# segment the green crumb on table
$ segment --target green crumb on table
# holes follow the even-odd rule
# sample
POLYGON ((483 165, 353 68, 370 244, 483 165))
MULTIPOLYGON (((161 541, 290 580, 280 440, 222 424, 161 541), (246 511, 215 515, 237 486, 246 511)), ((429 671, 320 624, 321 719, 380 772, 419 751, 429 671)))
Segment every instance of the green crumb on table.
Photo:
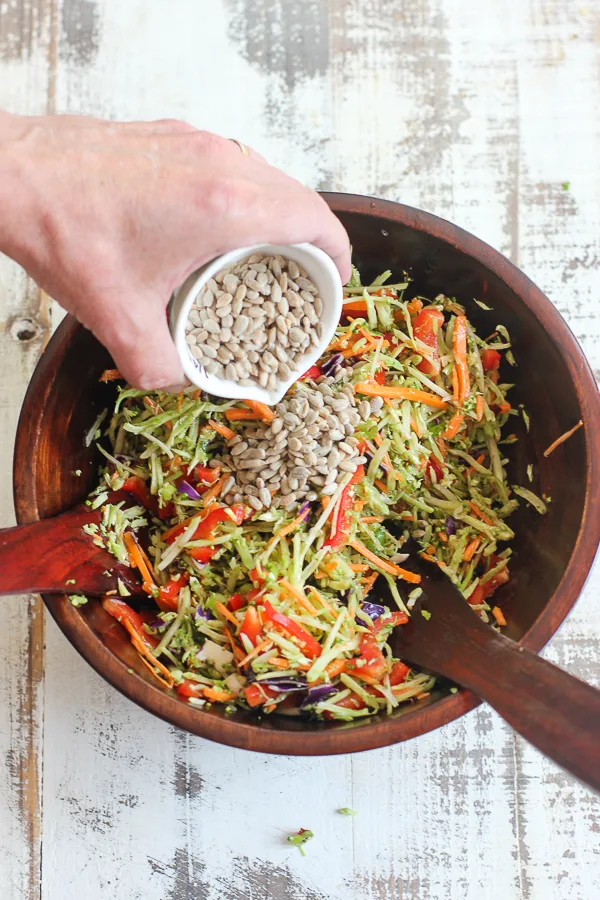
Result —
POLYGON ((428 610, 422 609, 421 614, 426 620, 430 620, 431 618, 431 614, 428 610))
POLYGON ((456 687, 451 687, 450 689, 450 693, 452 694, 456 694, 458 692, 458 688, 456 687))
POLYGON ((69 600, 74 607, 78 607, 83 605, 87 603, 87 596, 80 594, 69 595, 69 600))
POLYGON ((74 579, 69 579, 64 583, 67 585, 74 584, 72 585, 76 584, 76 580, 74 579))
POLYGON ((130 674, 134 674, 134 670, 132 668, 128 668, 127 671, 130 674))
POLYGON ((353 816, 358 815, 356 811, 350 808, 346 807, 342 808, 340 808, 336 811, 340 814, 346 816, 353 816))
POLYGON ((562 188, 564 191, 568 191, 570 188, 570 181, 566 181, 562 183, 562 188))
POLYGON ((313 831, 305 829, 300 829, 296 834, 287 836, 286 841, 298 847, 303 856, 307 856, 303 846, 306 842, 314 837, 313 831))
POLYGON ((74 473, 77 477, 81 477, 82 473, 82 470, 80 469, 76 469, 74 473))

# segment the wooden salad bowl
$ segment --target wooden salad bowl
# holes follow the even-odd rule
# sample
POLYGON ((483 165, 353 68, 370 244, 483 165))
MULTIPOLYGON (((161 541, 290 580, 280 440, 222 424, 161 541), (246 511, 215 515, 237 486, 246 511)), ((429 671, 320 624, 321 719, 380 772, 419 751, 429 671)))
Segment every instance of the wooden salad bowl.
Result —
MULTIPOLYGON (((524 404, 532 422, 528 433, 521 415, 512 419, 518 442, 508 446, 510 480, 528 487, 527 466, 533 465, 532 491, 551 497, 548 513, 542 517, 524 502, 509 522, 516 533, 510 581, 497 596, 508 621, 507 636, 538 652, 557 630, 578 597, 590 569, 600 538, 600 400, 595 380, 578 343, 556 309, 529 279, 498 252, 460 228, 425 212, 396 203, 351 194, 325 194, 326 199, 348 229, 355 259, 365 281, 390 267, 397 281, 405 269, 413 279, 409 293, 433 297, 442 292, 457 298, 484 337, 500 323, 509 329, 518 366, 502 376, 516 385, 509 395, 513 407, 524 404), (582 418, 586 425, 546 458, 542 451, 582 418), (484 311, 472 298, 483 300, 493 311, 484 311)), ((474 708, 480 701, 466 689, 453 694, 442 680, 427 698, 400 707, 393 715, 342 723, 320 723, 274 715, 261 718, 240 709, 231 716, 218 706, 196 709, 161 687, 150 675, 130 643, 128 633, 93 600, 75 609, 64 595, 44 595, 44 601, 64 634, 91 666, 122 693, 152 713, 185 730, 231 746, 272 753, 309 755, 354 752, 393 744, 432 731, 474 708)), ((88 331, 67 316, 41 357, 29 386, 18 425, 14 459, 14 500, 20 525, 54 515, 81 501, 96 482, 99 460, 95 448, 85 448, 84 437, 100 411, 113 402, 115 387, 98 382, 100 373, 112 363, 106 351, 88 331)))

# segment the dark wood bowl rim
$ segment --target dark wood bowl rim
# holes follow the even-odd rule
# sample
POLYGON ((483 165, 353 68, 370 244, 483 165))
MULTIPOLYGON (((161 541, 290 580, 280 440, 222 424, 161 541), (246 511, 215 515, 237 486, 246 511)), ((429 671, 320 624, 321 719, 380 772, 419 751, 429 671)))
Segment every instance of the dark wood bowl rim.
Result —
MULTIPOLYGON (((343 725, 321 731, 293 732, 278 731, 208 715, 150 686, 108 650, 65 596, 44 595, 44 603, 69 641, 96 671, 123 694, 153 714, 182 729, 225 745, 269 753, 301 755, 324 755, 362 751, 394 744, 426 733, 448 723, 476 707, 481 701, 466 689, 419 707, 397 719, 382 718, 362 727, 345 729, 343 725)), ((595 379, 575 337, 552 303, 520 270, 493 248, 450 222, 413 207, 360 195, 328 193, 323 195, 337 213, 357 213, 399 223, 442 240, 483 265, 505 283, 533 313, 555 345, 569 351, 563 353, 585 421, 600 421, 600 399, 595 379)), ((554 634, 578 598, 593 562, 600 537, 600 493, 593 488, 600 483, 600 451, 586 436, 586 495, 584 510, 573 553, 559 585, 545 607, 520 642, 529 649, 539 651, 554 634)), ((14 498, 18 524, 39 520, 35 487, 35 461, 30 453, 40 427, 34 416, 34 408, 42 409, 79 323, 69 316, 60 325, 38 363, 27 390, 17 428, 14 458, 14 498)))

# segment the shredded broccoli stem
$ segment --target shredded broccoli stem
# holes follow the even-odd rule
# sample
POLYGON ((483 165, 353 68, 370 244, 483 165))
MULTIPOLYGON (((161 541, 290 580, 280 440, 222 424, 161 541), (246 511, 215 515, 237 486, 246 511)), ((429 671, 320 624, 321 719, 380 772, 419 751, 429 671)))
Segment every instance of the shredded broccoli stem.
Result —
MULTIPOLYGON (((178 691, 195 707, 218 701, 257 709, 262 715, 277 711, 345 720, 387 712, 430 691, 434 677, 411 668, 398 685, 392 676, 397 662, 386 639, 391 627, 377 627, 381 616, 408 616, 422 589, 407 585, 395 575, 405 539, 414 536, 426 557, 436 562, 484 619, 489 609, 488 596, 509 578, 510 548, 497 546, 514 538, 507 521, 521 498, 542 514, 547 505, 537 494, 533 466, 526 467, 530 488, 508 485, 502 451, 513 439, 504 429, 511 416, 531 427, 525 409, 511 410, 506 397, 511 385, 500 382, 497 370, 485 370, 485 350, 511 352, 510 335, 501 325, 487 342, 467 323, 468 396, 456 400, 454 328, 464 308, 450 297, 404 299, 408 279, 389 283, 390 271, 364 286, 356 268, 344 294, 347 309, 322 363, 345 347, 345 379, 339 385, 336 374, 302 381, 291 390, 315 389, 323 379, 335 391, 345 383, 355 388, 354 408, 368 408, 353 432, 368 460, 356 479, 349 472, 328 496, 317 497, 305 519, 284 508, 228 510, 220 492, 204 496, 223 474, 219 460, 227 442, 213 425, 225 426, 241 437, 256 423, 226 418, 225 413, 239 402, 206 397, 191 389, 175 395, 121 388, 99 447, 106 464, 89 504, 101 513, 100 522, 85 527, 92 540, 126 564, 130 562, 125 532, 134 531, 149 563, 148 605, 160 604, 143 626, 154 656, 168 669, 178 691), (152 501, 110 503, 110 491, 130 486, 141 479, 152 501), (365 640, 374 635, 383 660, 373 679, 365 640), (394 610, 380 603, 373 584, 386 582, 394 610), (433 339, 422 325, 431 310, 437 315, 433 339), (190 497, 179 488, 183 481, 198 488, 200 499, 190 497), (459 430, 450 427, 458 411, 461 417, 459 430)), ((101 415, 87 434, 93 441, 105 417, 101 415)), ((119 580, 119 595, 129 597, 129 589, 119 580)))

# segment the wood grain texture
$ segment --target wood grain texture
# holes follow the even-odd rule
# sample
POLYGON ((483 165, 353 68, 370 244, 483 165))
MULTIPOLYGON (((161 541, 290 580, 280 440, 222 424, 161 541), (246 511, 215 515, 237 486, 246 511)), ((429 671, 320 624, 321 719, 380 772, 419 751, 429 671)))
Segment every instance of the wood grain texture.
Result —
MULTIPOLYGON (((518 261, 564 313, 600 376, 598 289, 600 90, 598 82, 600 5, 597 0, 481 0, 477 7, 452 0, 256 0, 86 2, 14 0, 0 10, 0 105, 17 111, 56 110, 129 118, 174 115, 250 143, 278 164, 317 187, 368 192, 422 206, 466 227, 518 261), (270 42, 260 33, 266 22, 274 27, 270 42), (301 45, 306 31, 318 54, 301 45), (306 7, 305 31, 297 16, 306 7)), ((44 680, 28 666, 29 651, 43 633, 24 616, 22 599, 5 600, 0 643, 0 882, 7 900, 42 896, 46 900, 100 899, 112 893, 121 900, 411 900, 590 900, 600 895, 599 801, 544 760, 485 707, 438 732, 397 748, 330 760, 276 759, 224 749, 174 732, 120 697, 86 666, 50 622, 47 629, 44 680), (304 857, 284 843, 284 832, 310 827, 316 834, 304 857), (35 799, 43 764, 43 825, 35 799), (22 774, 34 759, 34 797, 22 774), (335 814, 340 805, 357 809, 354 819, 335 814)), ((39 298, 10 263, 0 263, 2 401, 0 405, 2 525, 10 525, 10 457, 17 410, 42 338, 16 342, 10 331, 14 318, 40 319, 39 298)), ((598 685, 600 571, 597 567, 572 615, 547 651, 548 658, 598 685)))

